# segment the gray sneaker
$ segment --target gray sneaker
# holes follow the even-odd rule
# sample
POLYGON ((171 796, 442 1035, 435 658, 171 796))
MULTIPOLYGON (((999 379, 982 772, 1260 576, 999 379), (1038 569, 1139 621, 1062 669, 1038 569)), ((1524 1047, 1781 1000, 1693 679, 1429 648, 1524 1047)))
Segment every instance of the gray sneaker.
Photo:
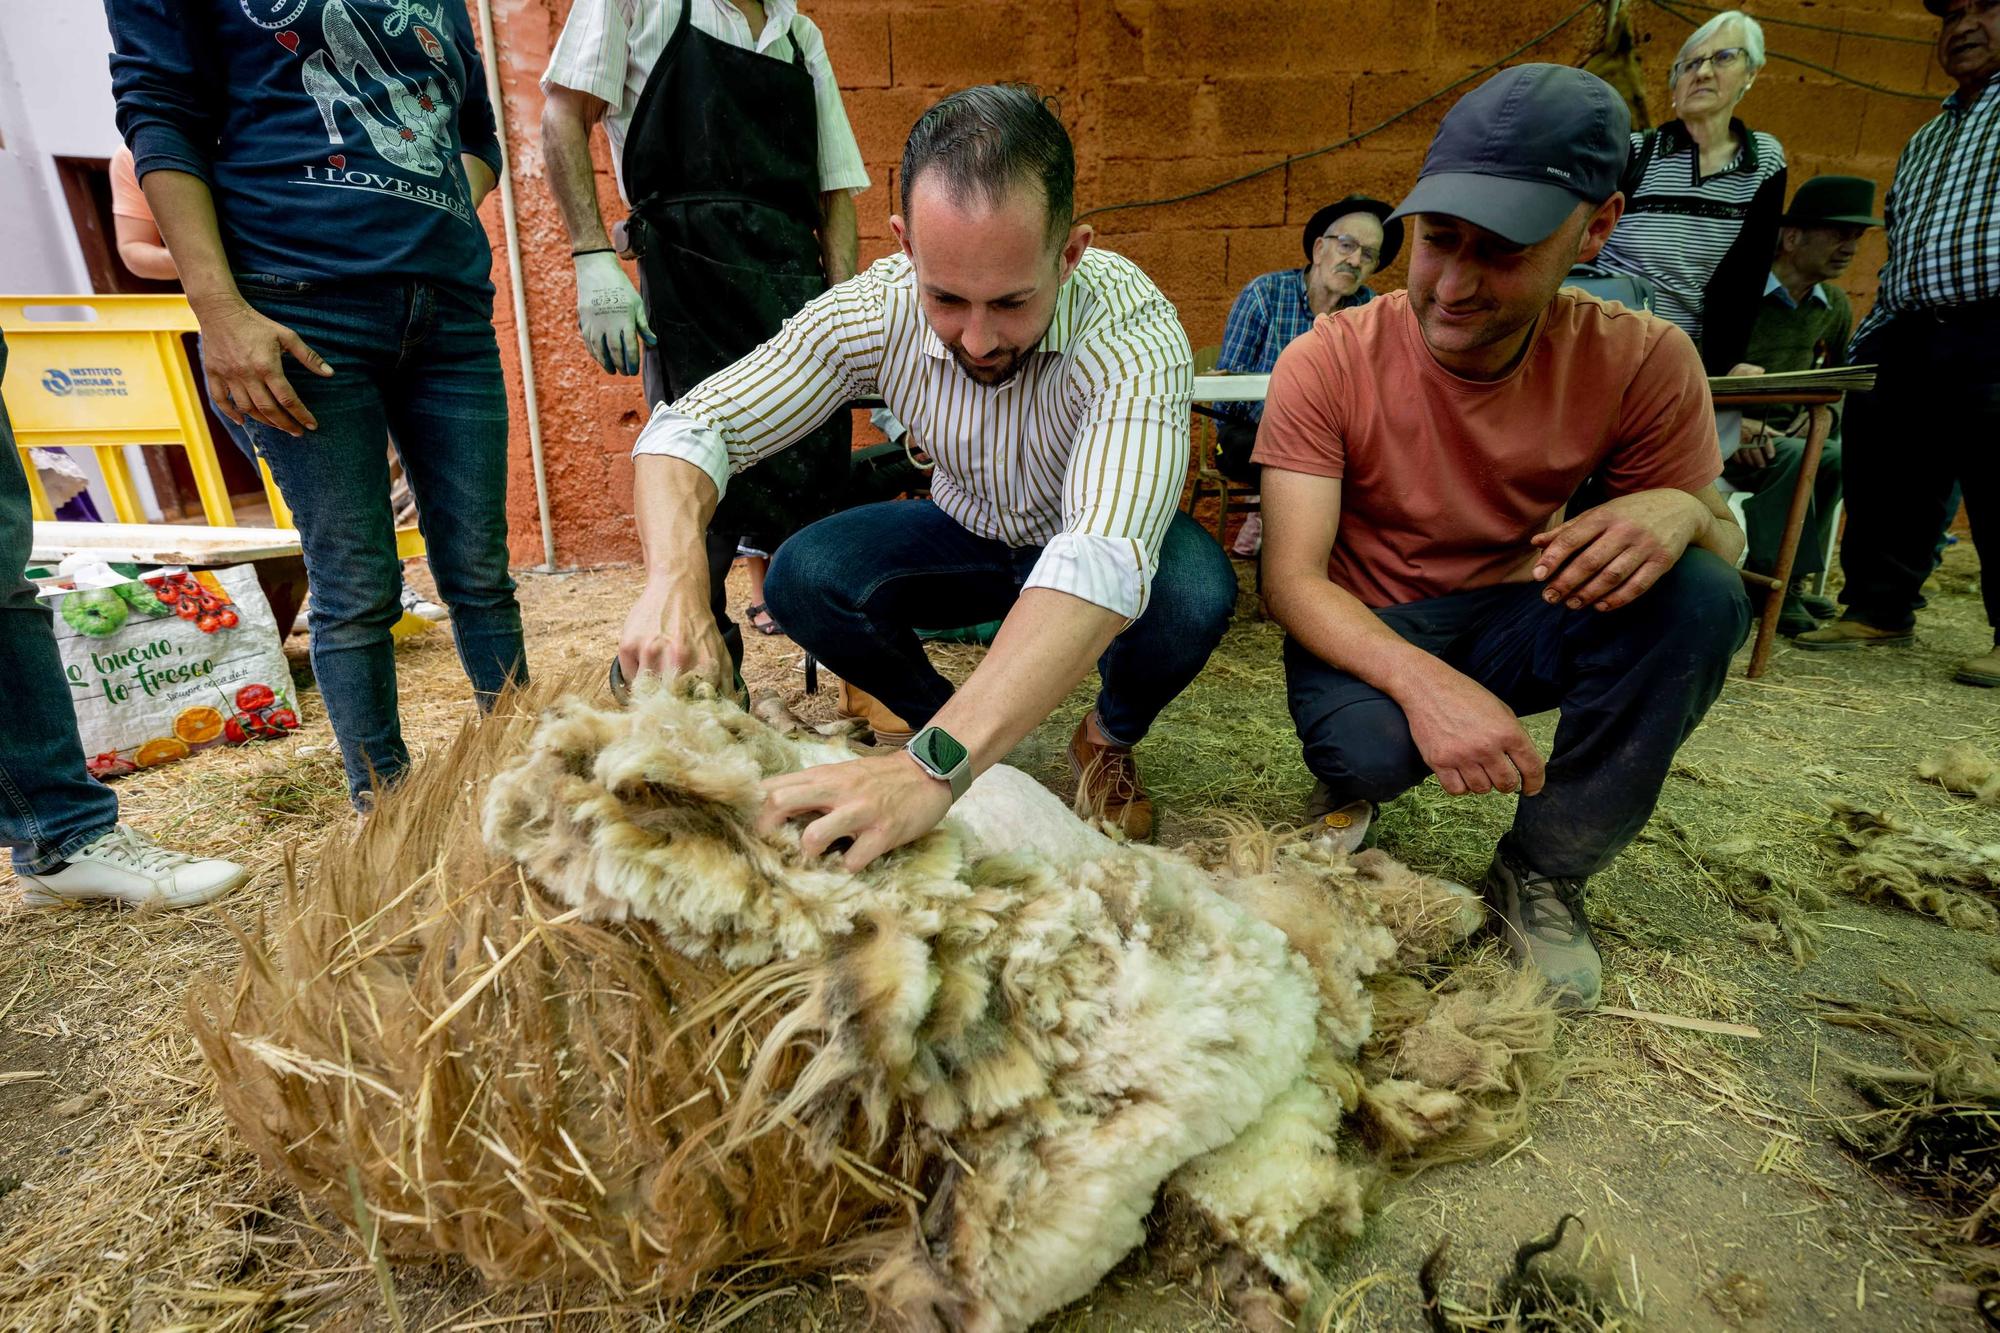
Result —
POLYGON ((1602 965, 1582 906, 1584 879, 1548 877, 1497 853, 1480 889, 1491 915, 1491 929, 1503 937, 1517 964, 1531 965, 1541 972, 1555 992, 1554 1005, 1559 1009, 1587 1011, 1596 1008, 1601 996, 1602 965))
POLYGON ((1341 803, 1323 781, 1317 781, 1305 807, 1304 826, 1314 838, 1324 841, 1336 849, 1352 854, 1372 845, 1373 823, 1379 809, 1365 799, 1341 803))

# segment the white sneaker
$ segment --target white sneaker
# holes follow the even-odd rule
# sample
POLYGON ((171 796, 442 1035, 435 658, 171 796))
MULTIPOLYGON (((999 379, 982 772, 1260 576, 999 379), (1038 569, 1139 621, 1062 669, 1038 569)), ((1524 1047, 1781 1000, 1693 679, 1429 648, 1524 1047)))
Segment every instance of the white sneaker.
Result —
POLYGON ((400 603, 403 610, 428 622, 437 623, 448 620, 450 613, 446 607, 425 597, 414 587, 406 582, 401 589, 400 603))
POLYGON ((122 823, 70 856, 63 871, 40 875, 20 874, 27 889, 25 900, 32 905, 104 900, 140 905, 153 902, 175 907, 206 903, 241 884, 248 874, 241 866, 225 860, 198 857, 161 847, 122 823))

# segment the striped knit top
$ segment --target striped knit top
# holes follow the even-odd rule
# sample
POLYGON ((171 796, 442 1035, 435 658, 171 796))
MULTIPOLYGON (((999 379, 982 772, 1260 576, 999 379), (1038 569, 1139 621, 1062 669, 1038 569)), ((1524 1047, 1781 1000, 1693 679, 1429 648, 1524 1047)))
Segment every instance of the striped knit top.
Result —
POLYGON ((1046 335, 1005 384, 985 385, 967 376, 922 315, 913 267, 903 254, 885 258, 806 304, 770 341, 655 412, 635 444, 634 453, 676 456, 700 466, 723 492, 730 475, 794 443, 853 398, 879 395, 935 463, 931 497, 942 510, 974 534, 1015 545, 1044 548, 1025 586, 1053 588, 1134 619, 1145 609, 1165 532, 1179 503, 1188 464, 1192 353, 1174 307, 1134 263, 1113 253, 1091 248, 1063 285, 1046 335))
POLYGON ((1786 164, 1782 145, 1768 133, 1747 130, 1739 120, 1730 124, 1742 147, 1728 165, 1706 178, 1700 174, 1699 150, 1681 122, 1673 120, 1655 131, 1652 149, 1637 179, 1648 136, 1632 135, 1632 163, 1624 183, 1627 209, 1595 263, 1606 268, 1647 278, 1655 288, 1654 312, 1682 328, 1699 347, 1711 374, 1725 371, 1740 358, 1755 320, 1785 200, 1786 164))

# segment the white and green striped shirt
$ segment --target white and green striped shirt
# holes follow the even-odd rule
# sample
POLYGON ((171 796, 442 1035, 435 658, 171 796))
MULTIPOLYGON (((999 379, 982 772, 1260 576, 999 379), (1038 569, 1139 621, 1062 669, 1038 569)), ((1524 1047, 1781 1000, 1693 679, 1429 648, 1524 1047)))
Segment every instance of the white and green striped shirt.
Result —
POLYGON ((936 463, 931 493, 939 508, 971 532, 1015 546, 1044 547, 1026 586, 1057 589, 1135 620, 1146 605, 1164 534, 1178 506, 1189 460, 1192 354, 1174 307, 1135 264, 1111 252, 1089 248, 1059 294, 1051 327, 1008 383, 989 387, 966 376, 921 313, 914 273, 906 256, 890 256, 813 300, 754 352, 657 410, 638 438, 633 453, 677 456, 703 468, 722 492, 730 475, 794 443, 853 398, 879 395, 936 463))

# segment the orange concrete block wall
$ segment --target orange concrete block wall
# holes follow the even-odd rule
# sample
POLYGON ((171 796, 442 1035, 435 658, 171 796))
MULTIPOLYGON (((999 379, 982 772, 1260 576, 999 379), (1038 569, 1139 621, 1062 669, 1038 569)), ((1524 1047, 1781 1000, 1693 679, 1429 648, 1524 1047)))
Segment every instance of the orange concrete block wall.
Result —
MULTIPOLYGON (((1359 133, 1528 42, 1576 10, 1577 0, 1291 0, 1066 0, 1056 3, 805 0, 805 9, 822 28, 874 186, 858 199, 863 263, 890 252, 896 162, 910 123, 942 94, 969 84, 1006 79, 1034 81, 1059 98, 1077 147, 1079 208, 1186 193, 1359 133)), ((571 566, 636 559, 629 449, 646 411, 637 379, 604 375, 577 339, 568 244, 543 176, 538 78, 572 0, 494 0, 558 563, 571 566)), ((1937 24, 1916 0, 1848 4, 1777 0, 1752 7, 1765 22, 1771 60, 1741 108, 1749 125, 1775 133, 1787 147, 1793 182, 1827 171, 1869 176, 1886 188, 1899 149, 1937 104, 1867 91, 1777 56, 1794 56, 1867 82, 1941 99, 1949 89, 1926 47, 1937 24), (1803 29, 1769 21, 1789 18, 1821 26, 1803 29)), ((1186 203, 1113 212, 1094 219, 1100 243, 1140 262, 1177 306, 1194 345, 1218 343, 1231 298, 1251 276, 1300 261, 1299 230, 1318 205, 1355 189, 1396 200, 1414 177, 1430 134, 1455 93, 1353 144, 1186 203)), ((498 208, 487 208, 495 246, 496 315, 514 403, 513 546, 522 563, 541 559, 498 208)), ((1668 115, 1664 78, 1689 25, 1643 0, 1635 8, 1643 82, 1657 119, 1668 115)), ((1604 12, 1595 5, 1515 58, 1577 64, 1598 43, 1604 12)), ((1865 310, 1883 253, 1879 232, 1865 244, 1847 285, 1865 310)), ((598 183, 608 218, 621 212, 600 135, 598 183)), ((1403 285, 1401 261, 1376 279, 1378 289, 1403 285)))

